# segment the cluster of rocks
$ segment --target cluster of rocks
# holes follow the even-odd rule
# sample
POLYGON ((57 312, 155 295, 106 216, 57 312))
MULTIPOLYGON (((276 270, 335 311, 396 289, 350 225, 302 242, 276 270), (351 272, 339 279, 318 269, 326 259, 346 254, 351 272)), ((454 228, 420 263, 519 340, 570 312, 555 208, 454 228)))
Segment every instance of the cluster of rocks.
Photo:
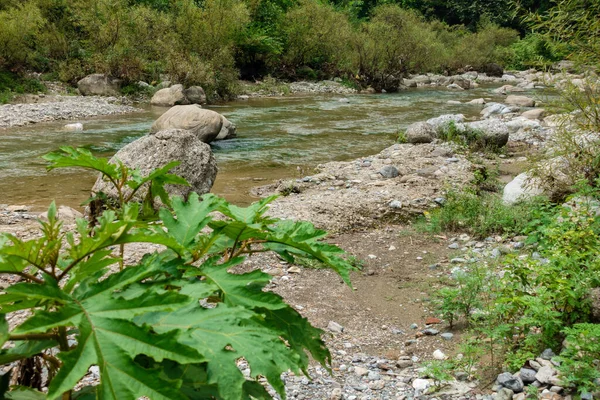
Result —
POLYGON ((467 183, 472 177, 472 164, 463 156, 455 155, 453 146, 448 143, 415 145, 409 144, 395 144, 375 155, 347 162, 332 162, 316 166, 316 174, 291 181, 282 181, 275 184, 257 188, 252 192, 260 197, 274 192, 295 194, 277 199, 271 206, 269 213, 275 217, 308 220, 331 231, 373 226, 381 221, 407 220, 429 208, 438 206, 446 184, 461 186, 467 183))
MULTIPOLYGON (((570 394, 566 394, 559 372, 557 368, 561 363, 556 359, 552 349, 547 349, 536 359, 528 360, 523 367, 517 372, 513 374, 506 372, 499 375, 496 380, 496 384, 493 388, 494 393, 493 400, 524 400, 528 397, 527 393, 534 392, 537 394, 537 398, 547 400, 569 400, 573 398, 570 394)), ((583 400, 593 400, 593 395, 588 392, 583 392, 579 398, 583 400)))
MULTIPOLYGON (((235 135, 235 126, 219 113, 205 109, 198 105, 179 105, 169 109, 154 122, 149 134, 121 148, 110 161, 115 162, 119 160, 131 168, 138 168, 144 175, 155 169, 160 168, 173 161, 181 163, 170 172, 186 179, 191 186, 175 185, 166 185, 168 194, 186 197, 192 192, 200 194, 208 193, 211 189, 218 171, 215 159, 208 143, 214 140, 228 138, 235 135)), ((91 192, 95 193, 102 192, 113 198, 118 197, 115 189, 99 176, 91 192)), ((141 189, 136 195, 141 199, 147 192, 141 189)))
POLYGON ((114 115, 127 113, 140 112, 141 110, 128 105, 123 104, 123 98, 92 96, 85 97, 65 96, 51 96, 48 101, 32 104, 9 104, 0 106, 0 128, 8 128, 43 122, 47 122, 60 120, 84 119, 96 116, 105 115, 114 115))

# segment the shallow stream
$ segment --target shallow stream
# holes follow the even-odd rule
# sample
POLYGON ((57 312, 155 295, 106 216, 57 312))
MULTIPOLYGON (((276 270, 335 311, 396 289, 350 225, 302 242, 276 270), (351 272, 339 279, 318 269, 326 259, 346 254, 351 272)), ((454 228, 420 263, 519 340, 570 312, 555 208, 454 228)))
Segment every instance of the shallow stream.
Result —
MULTIPOLYGON (((238 138, 211 144, 220 170, 213 191, 233 202, 247 204, 253 200, 249 193, 250 188, 282 178, 310 175, 314 167, 320 163, 350 159, 374 154, 394 143, 398 132, 414 122, 449 113, 462 113, 469 117, 478 116, 481 106, 465 104, 448 104, 449 100, 467 101, 482 97, 501 102, 502 98, 491 93, 490 86, 458 92, 445 89, 413 89, 395 94, 355 95, 318 95, 252 99, 207 107, 224 115, 238 127, 238 138), (348 98, 348 103, 339 101, 342 97, 348 98)), ((86 199, 95 179, 94 173, 78 170, 57 170, 47 173, 41 156, 62 146, 85 146, 98 155, 110 156, 123 146, 147 133, 152 123, 166 109, 145 106, 142 113, 97 118, 83 121, 84 132, 65 132, 64 121, 0 130, 0 204, 24 204, 41 211, 54 199, 60 204, 77 206, 86 199)))

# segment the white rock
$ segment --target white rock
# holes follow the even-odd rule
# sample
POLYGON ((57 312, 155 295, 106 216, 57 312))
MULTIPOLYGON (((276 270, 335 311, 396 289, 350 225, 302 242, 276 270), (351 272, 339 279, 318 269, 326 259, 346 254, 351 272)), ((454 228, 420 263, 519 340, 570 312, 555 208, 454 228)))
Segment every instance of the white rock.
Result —
POLYGON ((431 381, 426 379, 416 379, 412 382, 412 386, 414 389, 422 391, 427 389, 427 388, 431 386, 431 381))
POLYGON ((543 190, 536 185, 535 179, 531 179, 527 173, 521 173, 505 186, 503 193, 503 202, 506 204, 514 204, 519 201, 534 197, 543 193, 543 190))
POLYGON ((434 359, 439 360, 443 360, 447 359, 447 355, 440 350, 438 349, 434 351, 433 354, 434 359))
POLYGON ((74 123, 70 124, 67 124, 64 126, 65 130, 70 131, 83 131, 83 124, 81 123, 74 123))

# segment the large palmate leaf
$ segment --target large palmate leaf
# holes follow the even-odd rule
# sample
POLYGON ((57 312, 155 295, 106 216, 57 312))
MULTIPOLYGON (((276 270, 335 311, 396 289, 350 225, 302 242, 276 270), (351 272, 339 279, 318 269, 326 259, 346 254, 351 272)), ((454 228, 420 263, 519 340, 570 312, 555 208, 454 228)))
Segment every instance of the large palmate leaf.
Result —
MULTIPOLYGON (((98 397, 105 399, 136 399, 143 395, 154 399, 183 399, 177 388, 179 383, 162 380, 160 371, 146 369, 134 361, 136 356, 144 354, 158 361, 169 359, 185 364, 204 361, 197 351, 179 342, 177 332, 154 333, 149 327, 140 327, 132 322, 134 317, 145 313, 176 310, 190 303, 190 297, 172 292, 144 294, 131 299, 116 297, 114 293, 131 283, 138 282, 156 273, 160 268, 160 256, 154 256, 138 267, 129 268, 98 283, 82 285, 75 289, 72 296, 58 290, 54 293, 48 289, 38 296, 55 302, 55 311, 37 310, 34 315, 12 332, 16 334, 42 333, 60 327, 75 326, 78 331, 76 348, 58 355, 64 364, 50 385, 48 394, 51 399, 70 389, 87 373, 90 366, 99 365, 101 382, 98 388, 98 397)), ((28 294, 41 285, 33 284, 22 284, 7 289, 7 294, 28 294)))
POLYGON ((267 328, 256 321, 257 314, 242 307, 232 307, 222 303, 214 308, 204 308, 198 305, 192 305, 172 313, 161 313, 149 318, 144 318, 145 322, 150 323, 157 332, 176 330, 182 330, 181 341, 188 346, 201 349, 206 361, 207 385, 216 385, 220 397, 224 399, 241 399, 245 390, 246 379, 236 365, 236 361, 242 357, 249 363, 252 377, 264 376, 283 398, 285 395, 284 384, 279 375, 289 369, 299 373, 300 356, 287 347, 276 331, 267 328))
POLYGON ((60 147, 60 151, 48 153, 41 158, 51 163, 46 169, 50 170, 58 168, 73 167, 81 167, 96 170, 116 182, 121 178, 120 170, 118 165, 109 163, 109 160, 105 158, 95 158, 89 150, 82 148, 76 148, 66 146, 60 147))

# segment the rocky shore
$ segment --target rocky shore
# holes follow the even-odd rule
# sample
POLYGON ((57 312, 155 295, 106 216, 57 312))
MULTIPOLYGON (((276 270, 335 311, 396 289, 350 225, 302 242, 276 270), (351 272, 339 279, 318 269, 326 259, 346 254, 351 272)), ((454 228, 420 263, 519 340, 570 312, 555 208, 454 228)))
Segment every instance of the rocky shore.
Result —
POLYGON ((21 126, 43 122, 47 122, 59 120, 71 120, 75 119, 79 120, 96 116, 121 114, 139 112, 140 110, 124 103, 124 100, 114 97, 88 96, 68 96, 55 95, 51 96, 36 96, 37 103, 31 103, 0 105, 0 129, 21 126))

